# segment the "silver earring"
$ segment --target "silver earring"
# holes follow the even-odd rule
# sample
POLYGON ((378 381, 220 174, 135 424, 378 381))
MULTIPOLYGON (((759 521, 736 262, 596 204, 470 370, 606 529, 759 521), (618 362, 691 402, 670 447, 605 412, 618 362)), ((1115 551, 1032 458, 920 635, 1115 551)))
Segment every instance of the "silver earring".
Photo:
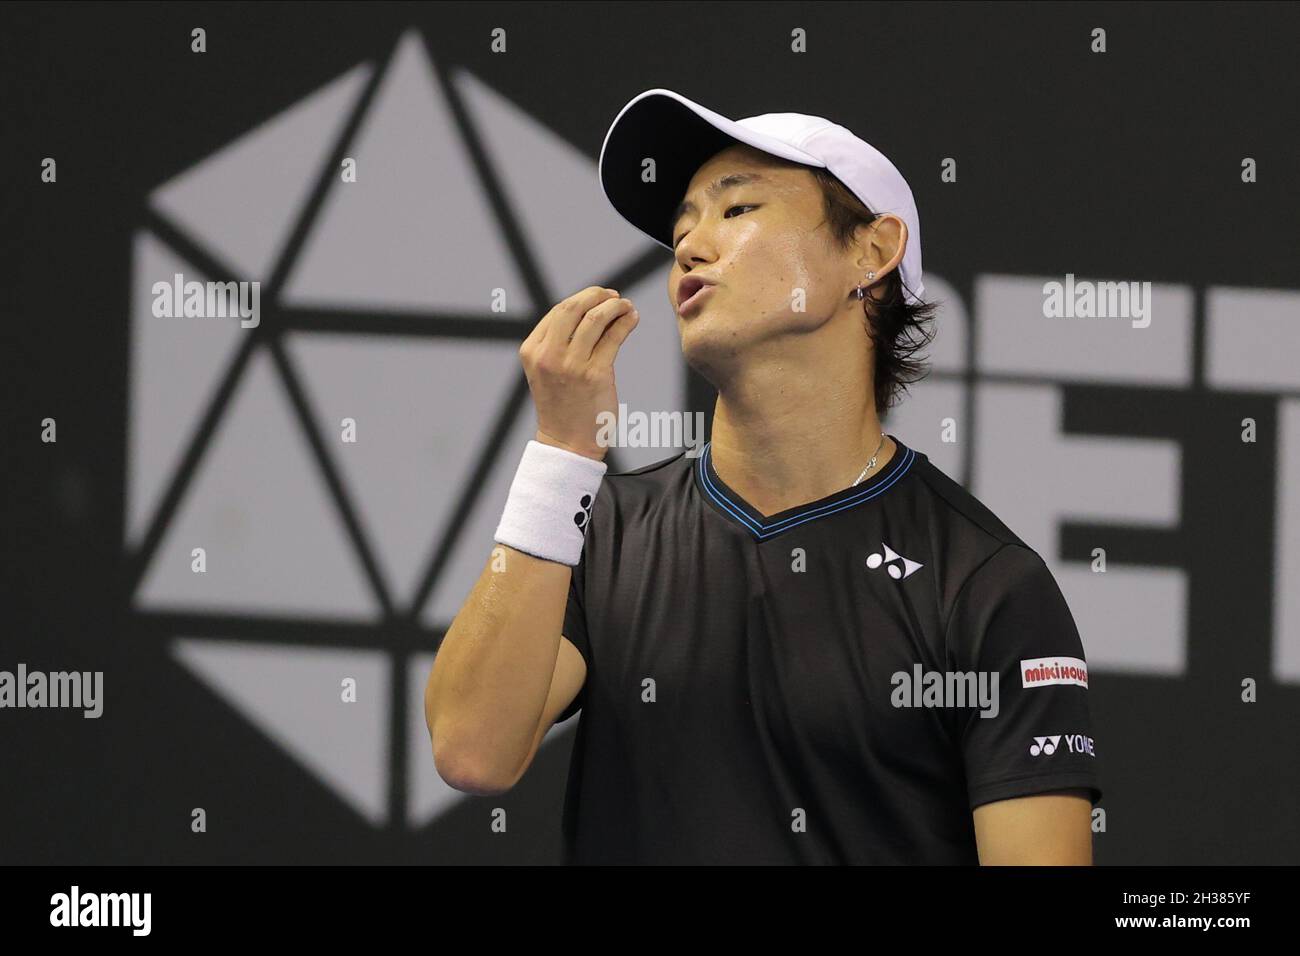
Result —
MULTIPOLYGON (((860 282, 856 289, 857 298, 861 301, 864 297, 864 291, 860 282)), ((866 277, 869 280, 874 280, 875 276, 874 271, 868 273, 866 277)))

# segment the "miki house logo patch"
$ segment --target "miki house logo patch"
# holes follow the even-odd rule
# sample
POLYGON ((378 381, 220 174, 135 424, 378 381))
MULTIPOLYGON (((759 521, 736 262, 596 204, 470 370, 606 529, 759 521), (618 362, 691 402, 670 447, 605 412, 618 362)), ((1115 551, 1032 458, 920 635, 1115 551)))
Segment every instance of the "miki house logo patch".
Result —
POLYGON ((1053 685, 1076 685, 1087 689, 1088 685, 1087 665, 1084 660, 1071 657, 1050 657, 1019 661, 1022 678, 1022 687, 1029 688, 1053 685))

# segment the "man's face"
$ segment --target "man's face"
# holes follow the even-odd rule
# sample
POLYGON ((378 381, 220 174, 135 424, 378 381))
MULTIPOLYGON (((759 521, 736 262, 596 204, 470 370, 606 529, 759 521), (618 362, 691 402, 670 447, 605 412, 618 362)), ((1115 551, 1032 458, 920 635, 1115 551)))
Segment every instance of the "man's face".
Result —
POLYGON ((669 298, 676 312, 686 361, 703 373, 724 371, 739 355, 780 349, 782 338, 814 331, 843 310, 852 308, 848 295, 856 283, 855 251, 840 252, 832 248, 820 190, 809 170, 772 165, 770 156, 737 144, 716 154, 696 171, 683 198, 690 205, 673 225, 675 263, 669 274, 669 298), (716 286, 682 311, 678 305, 680 283, 690 274, 715 280, 716 286), (734 176, 762 177, 712 193, 709 188, 721 178, 734 176))

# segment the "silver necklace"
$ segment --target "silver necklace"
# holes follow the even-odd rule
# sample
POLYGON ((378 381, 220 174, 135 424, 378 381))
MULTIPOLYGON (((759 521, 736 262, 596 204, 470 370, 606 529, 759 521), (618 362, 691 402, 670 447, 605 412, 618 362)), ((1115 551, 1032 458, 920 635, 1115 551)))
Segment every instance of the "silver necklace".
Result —
POLYGON ((852 486, 856 486, 875 465, 877 456, 884 443, 885 434, 882 430, 881 437, 881 441, 872 457, 856 480, 854 481, 852 486))

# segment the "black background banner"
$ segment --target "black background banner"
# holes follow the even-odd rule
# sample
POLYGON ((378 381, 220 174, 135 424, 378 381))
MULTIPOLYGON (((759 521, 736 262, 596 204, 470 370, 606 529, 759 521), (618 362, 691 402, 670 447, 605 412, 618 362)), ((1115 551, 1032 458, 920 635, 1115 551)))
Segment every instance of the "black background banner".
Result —
MULTIPOLYGON (((676 89, 731 117, 794 109, 837 118, 884 150, 911 180, 922 216, 927 276, 940 276, 979 329, 982 276, 1119 276, 1187 289, 1192 373, 1186 383, 1069 381, 1062 385, 1061 432, 1166 439, 1180 448, 1174 525, 1145 527, 1068 518, 1051 561, 1086 562, 1099 534, 1131 563, 1185 574, 1185 638, 1174 673, 1093 663, 1090 700, 1104 760, 1106 828, 1093 840, 1098 864, 1285 864, 1300 860, 1300 682, 1282 672, 1281 597, 1300 582, 1284 578, 1279 556, 1300 555, 1282 520, 1283 408, 1300 390, 1214 387, 1208 379, 1210 288, 1299 290, 1297 7, 1284 4, 230 4, 11 4, 0 11, 4 141, 5 533, 0 669, 103 671, 105 715, 89 721, 76 711, 0 710, 0 862, 75 864, 543 864, 558 860, 560 809, 574 724, 560 725, 518 786, 504 796, 450 798, 432 789, 413 693, 448 622, 429 611, 475 526, 473 489, 508 471, 526 395, 516 365, 464 433, 474 443, 461 478, 429 493, 450 503, 443 526, 395 584, 386 536, 350 474, 309 441, 297 447, 327 475, 313 493, 338 506, 343 562, 378 611, 365 617, 274 606, 276 592, 310 587, 311 561, 250 566, 248 587, 265 598, 252 610, 175 597, 153 577, 205 476, 247 382, 261 374, 288 422, 333 412, 320 388, 326 360, 298 345, 362 332, 437 348, 445 337, 515 346, 546 307, 580 287, 555 271, 566 251, 539 252, 536 225, 517 215, 518 152, 500 135, 519 114, 588 166, 565 202, 613 230, 593 172, 606 126, 629 97, 654 86, 676 89), (356 77, 276 248, 309 259, 333 198, 319 174, 364 135, 405 50, 427 65, 429 101, 467 138, 463 156, 486 197, 482 209, 535 308, 492 323, 465 312, 267 299, 264 325, 222 360, 143 511, 133 520, 128 505, 141 403, 132 391, 144 345, 135 293, 150 242, 205 272, 240 263, 157 202, 165 186, 342 78, 356 77), (261 660, 269 677, 326 672, 340 659, 368 674, 373 737, 324 746, 313 716, 241 680, 261 660), (474 83, 512 106, 509 120, 493 119, 474 83), (959 158, 958 184, 940 183, 942 158, 959 158), (793 28, 807 30, 810 54, 788 52, 793 28), (1242 419, 1258 421, 1259 444, 1240 445, 1242 419), (1242 158, 1258 160, 1258 183, 1241 182, 1242 158), (58 183, 40 181, 43 158, 57 158, 58 183), (1241 703, 1242 678, 1258 681, 1258 702, 1241 703), (1108 53, 1089 52, 1094 28, 1107 30, 1108 53), (38 440, 45 418, 57 419, 58 443, 38 440), (206 29, 208 53, 190 52, 193 28, 206 29), (508 812, 508 835, 490 828, 495 808, 508 812), (507 30, 507 54, 490 50, 495 28, 507 30), (207 833, 190 828, 197 807, 207 812, 207 833)), ((667 255, 634 242, 589 282, 654 285, 667 255)), ((707 383, 682 372, 683 400, 692 411, 712 410, 707 383)), ((935 377, 971 395, 982 373, 970 364, 935 377)), ((475 234, 463 220, 434 224, 449 248, 475 234)), ((272 293, 293 287, 281 257, 263 276, 272 293)), ((1296 331, 1274 341, 1300 359, 1300 314, 1290 305, 1296 331)), ((930 452, 934 438, 908 433, 909 444, 930 452)), ((958 456, 959 472, 977 463, 969 444, 958 456)), ((168 396, 150 393, 145 409, 162 409, 168 396)))

